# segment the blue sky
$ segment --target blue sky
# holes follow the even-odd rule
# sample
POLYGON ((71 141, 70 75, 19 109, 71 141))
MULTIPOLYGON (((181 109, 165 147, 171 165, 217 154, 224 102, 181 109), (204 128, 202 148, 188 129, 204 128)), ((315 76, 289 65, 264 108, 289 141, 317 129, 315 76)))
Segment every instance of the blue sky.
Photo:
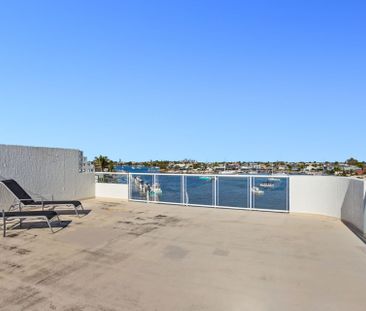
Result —
POLYGON ((0 3, 0 91, 1 125, 0 143, 75 148, 83 150, 90 158, 103 153, 113 159, 136 160, 191 158, 204 161, 257 160, 265 161, 284 160, 343 160, 351 156, 366 160, 366 1, 187 1, 47 1, 13 0, 0 3))

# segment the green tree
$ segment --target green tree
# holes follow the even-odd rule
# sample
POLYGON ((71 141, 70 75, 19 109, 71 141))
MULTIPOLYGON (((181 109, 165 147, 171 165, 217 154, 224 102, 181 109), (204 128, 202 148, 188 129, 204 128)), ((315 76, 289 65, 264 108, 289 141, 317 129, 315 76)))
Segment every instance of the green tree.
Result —
POLYGON ((95 167, 96 171, 103 171, 107 168, 108 168, 111 161, 107 156, 100 155, 94 159, 93 163, 95 167))
POLYGON ((113 161, 109 161, 108 166, 108 170, 109 172, 113 172, 114 170, 114 165, 113 161))
POLYGON ((348 159, 347 158, 346 163, 349 165, 358 165, 359 161, 356 159, 352 157, 348 159))

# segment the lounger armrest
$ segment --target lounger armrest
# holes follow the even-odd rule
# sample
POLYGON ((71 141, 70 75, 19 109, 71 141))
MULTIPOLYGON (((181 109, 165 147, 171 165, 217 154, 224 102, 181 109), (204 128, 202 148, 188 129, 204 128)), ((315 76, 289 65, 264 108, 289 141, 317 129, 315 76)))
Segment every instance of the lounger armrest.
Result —
POLYGON ((48 195, 48 197, 43 196, 37 193, 32 192, 28 190, 29 193, 31 194, 32 198, 36 198, 39 201, 43 201, 52 200, 52 195, 48 195))
POLYGON ((42 197, 38 197, 40 198, 36 198, 36 200, 33 199, 35 198, 29 199, 19 199, 19 200, 21 203, 29 201, 35 201, 36 201, 44 203, 43 202, 48 200, 42 197))
MULTIPOLYGON (((21 205, 25 205, 23 206, 29 205, 25 203, 28 202, 34 202, 34 200, 32 199, 19 199, 19 202, 24 204, 19 204, 19 207, 21 207, 21 205)), ((41 202, 42 207, 44 204, 43 205, 44 200, 43 199, 38 201, 41 202)))

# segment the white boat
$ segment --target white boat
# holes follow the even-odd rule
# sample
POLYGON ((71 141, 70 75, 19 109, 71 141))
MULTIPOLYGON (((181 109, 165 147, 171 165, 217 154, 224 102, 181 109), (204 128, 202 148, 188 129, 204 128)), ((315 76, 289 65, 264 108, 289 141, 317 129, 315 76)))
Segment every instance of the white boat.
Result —
POLYGON ((272 183, 267 182, 263 182, 262 184, 261 182, 259 186, 263 188, 273 188, 274 186, 274 184, 272 183))
POLYGON ((262 189, 261 191, 259 187, 254 187, 256 186, 252 187, 252 189, 251 189, 254 194, 257 195, 263 195, 264 193, 264 192, 262 189))
POLYGON ((141 178, 138 176, 135 178, 134 177, 134 181, 136 186, 140 186, 143 182, 141 178))
POLYGON ((162 193, 162 191, 160 185, 157 183, 156 183, 152 185, 150 190, 150 194, 157 195, 163 194, 162 193))
POLYGON ((212 179, 212 177, 208 176, 200 176, 199 178, 200 180, 211 181, 212 179))
POLYGON ((268 177, 268 181, 276 182, 280 182, 282 180, 279 178, 270 177, 269 179, 268 177))

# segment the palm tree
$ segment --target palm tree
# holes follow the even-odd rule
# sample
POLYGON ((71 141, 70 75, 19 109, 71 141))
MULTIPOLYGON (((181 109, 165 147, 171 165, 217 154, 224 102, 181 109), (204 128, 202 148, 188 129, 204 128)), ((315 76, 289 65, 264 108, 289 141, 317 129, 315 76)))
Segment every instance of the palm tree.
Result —
POLYGON ((97 171, 99 170, 103 172, 108 166, 110 162, 111 162, 107 156, 105 156, 99 155, 99 157, 95 157, 94 161, 94 165, 97 171))
POLYGON ((108 170, 109 172, 113 172, 114 170, 114 165, 113 161, 110 161, 108 164, 108 170))

